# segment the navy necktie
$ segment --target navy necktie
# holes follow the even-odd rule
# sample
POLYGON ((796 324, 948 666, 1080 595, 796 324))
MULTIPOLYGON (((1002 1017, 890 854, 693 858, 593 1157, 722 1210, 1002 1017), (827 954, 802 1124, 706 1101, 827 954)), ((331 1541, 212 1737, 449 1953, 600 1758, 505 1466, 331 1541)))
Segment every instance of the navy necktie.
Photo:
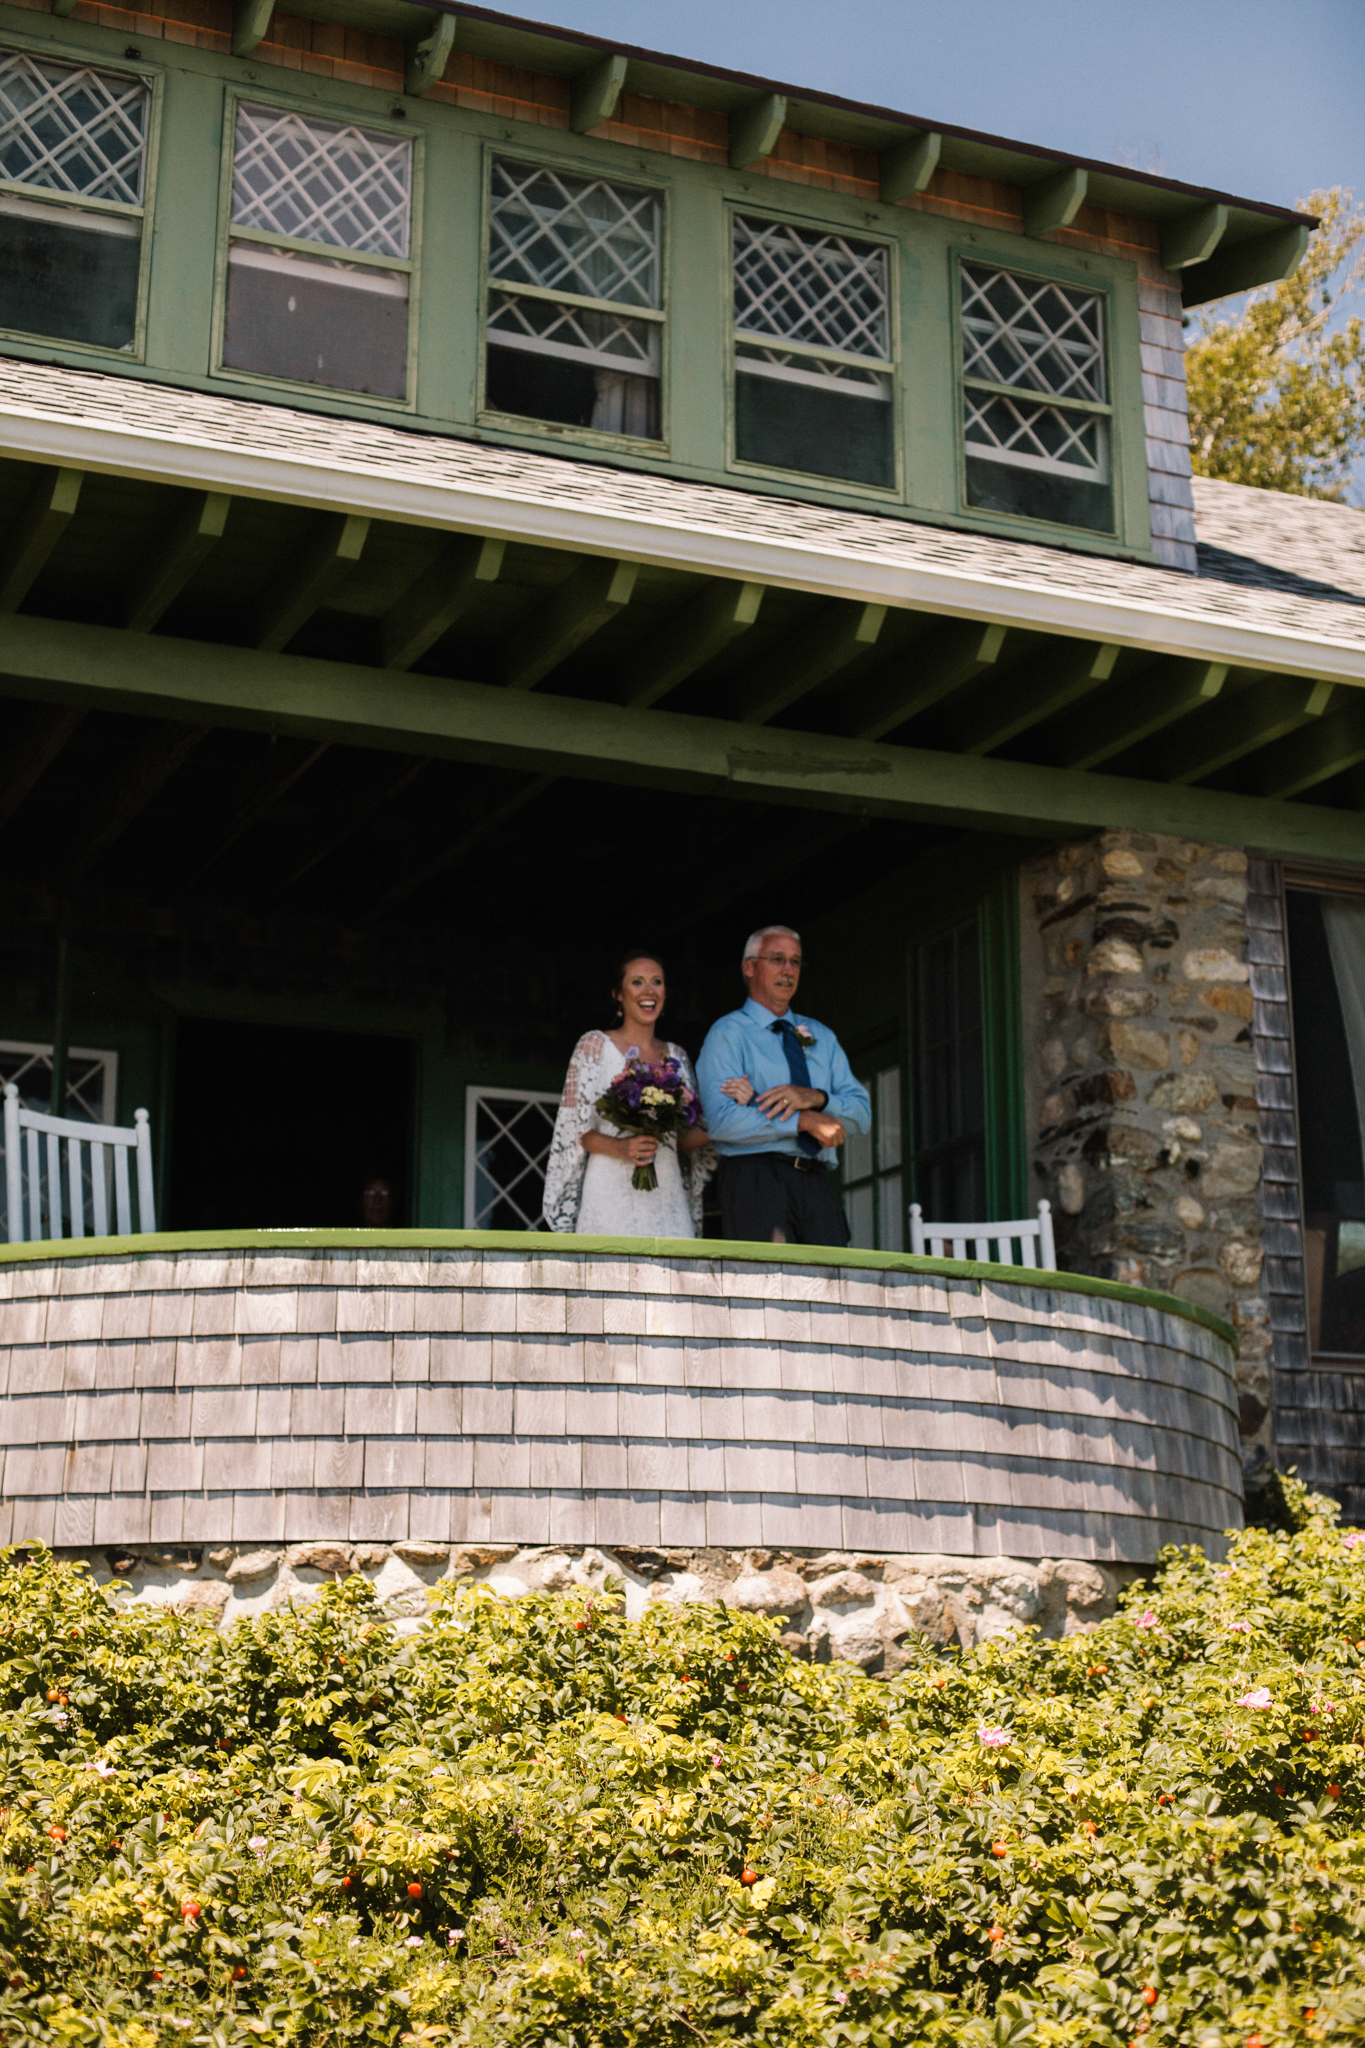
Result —
MULTIPOLYGON (((806 1057, 795 1028, 787 1018, 780 1018, 769 1028, 780 1036, 787 1062, 790 1079, 797 1086, 810 1089, 811 1083, 806 1057)), ((807 1157, 818 1158, 821 1148, 816 1138, 808 1132, 802 1131, 797 1134, 797 1146, 807 1157)))

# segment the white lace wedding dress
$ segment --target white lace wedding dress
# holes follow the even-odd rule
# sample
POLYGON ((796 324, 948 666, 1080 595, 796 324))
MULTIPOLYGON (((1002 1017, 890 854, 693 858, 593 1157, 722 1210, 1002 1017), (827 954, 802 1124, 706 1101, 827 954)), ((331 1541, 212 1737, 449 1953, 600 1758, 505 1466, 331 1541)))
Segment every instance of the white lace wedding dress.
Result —
MULTIPOLYGON (((594 1105, 628 1060, 606 1033, 590 1032, 581 1037, 571 1059, 554 1130, 546 1173, 544 1213, 553 1231, 608 1236, 695 1238, 701 1225, 702 1190, 716 1162, 710 1145, 679 1158, 675 1143, 661 1144, 654 1161, 659 1186, 651 1191, 638 1191, 630 1185, 634 1167, 627 1161, 583 1149, 580 1138, 591 1129, 616 1138, 624 1134, 598 1114, 594 1105)), ((678 1063, 688 1087, 697 1089, 691 1063, 679 1045, 668 1043, 668 1052, 678 1063)))

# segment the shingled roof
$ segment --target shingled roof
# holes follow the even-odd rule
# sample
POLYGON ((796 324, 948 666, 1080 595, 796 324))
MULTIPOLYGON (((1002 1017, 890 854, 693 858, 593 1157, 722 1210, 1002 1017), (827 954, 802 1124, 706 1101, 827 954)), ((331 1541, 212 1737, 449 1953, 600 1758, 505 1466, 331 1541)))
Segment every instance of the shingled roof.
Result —
POLYGON ((320 506, 428 528, 484 533, 836 596, 1003 623, 1322 679, 1365 685, 1365 517, 1350 508, 1219 483, 1196 483, 1201 570, 1198 577, 1103 555, 655 474, 102 373, 0 359, 0 455, 284 502, 320 506))
POLYGON ((1199 577, 1252 589, 1277 591, 1320 601, 1365 605, 1365 511, 1346 505, 1196 477, 1194 487, 1199 577))

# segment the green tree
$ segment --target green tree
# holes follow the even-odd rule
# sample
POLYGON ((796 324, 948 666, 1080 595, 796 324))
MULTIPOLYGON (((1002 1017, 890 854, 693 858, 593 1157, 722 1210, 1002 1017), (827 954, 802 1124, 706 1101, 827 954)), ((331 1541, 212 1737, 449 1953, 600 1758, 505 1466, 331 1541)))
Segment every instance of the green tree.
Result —
POLYGON ((1302 207, 1322 220, 1297 270, 1286 280, 1252 293, 1233 318, 1208 313, 1186 351, 1193 468, 1196 474, 1296 494, 1339 500, 1345 498, 1354 463, 1365 450, 1365 325, 1358 314, 1338 322, 1339 303, 1365 281, 1365 205, 1357 206, 1349 188, 1312 193, 1302 207))

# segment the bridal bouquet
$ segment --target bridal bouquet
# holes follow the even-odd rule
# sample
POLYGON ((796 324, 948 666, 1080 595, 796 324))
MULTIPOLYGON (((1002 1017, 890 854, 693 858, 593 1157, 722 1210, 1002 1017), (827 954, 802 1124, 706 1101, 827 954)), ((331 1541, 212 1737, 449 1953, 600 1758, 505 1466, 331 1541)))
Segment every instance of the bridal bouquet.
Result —
MULTIPOLYGON (((626 1134, 653 1138, 666 1144, 678 1131, 694 1127, 702 1116, 699 1096, 684 1082, 678 1063, 670 1058, 656 1066, 632 1057, 594 1106, 600 1115, 626 1134)), ((635 1166, 630 1185, 640 1191, 655 1190, 659 1184, 653 1162, 635 1166)))

